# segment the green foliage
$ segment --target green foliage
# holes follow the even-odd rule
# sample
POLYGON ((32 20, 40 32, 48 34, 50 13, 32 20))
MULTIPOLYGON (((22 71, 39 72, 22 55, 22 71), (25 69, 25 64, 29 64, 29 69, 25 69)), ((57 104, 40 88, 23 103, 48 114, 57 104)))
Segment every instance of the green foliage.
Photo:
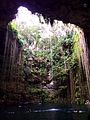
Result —
POLYGON ((23 36, 18 33, 18 37, 20 45, 23 46, 27 44, 27 42, 24 36, 23 36))
POLYGON ((15 21, 11 22, 10 21, 9 28, 13 31, 17 31, 17 25, 15 21))
MULTIPOLYGON (((75 31, 71 29, 71 30, 66 29, 64 23, 62 26, 65 31, 66 31, 66 35, 62 35, 61 33, 56 34, 60 26, 58 21, 54 26, 50 28, 49 32, 53 33, 49 35, 48 36, 45 32, 49 29, 48 27, 49 25, 45 28, 43 24, 39 24, 39 26, 25 26, 24 24, 20 23, 20 25, 17 25, 14 20, 11 24, 13 32, 14 30, 18 32, 18 38, 19 42, 23 49, 23 58, 24 62, 22 63, 27 63, 30 68, 31 66, 31 68, 33 79, 36 77, 43 80, 40 81, 42 81, 46 78, 48 82, 51 79, 55 81, 57 83, 62 83, 58 85, 57 86, 58 92, 61 91, 62 91, 64 95, 63 89, 67 90, 67 80, 70 79, 70 72, 72 69, 72 73, 76 72, 76 75, 78 74, 79 62, 79 58, 81 53, 81 49, 78 42, 79 40, 79 34, 75 31), (34 59, 30 61, 27 60, 30 58, 34 59), (50 75, 51 76, 47 77, 49 73, 50 75), (64 85, 63 83, 64 80, 64 85), (52 78, 49 78, 50 77, 52 78)), ((47 98, 48 94, 40 88, 33 87, 31 88, 30 89, 30 93, 33 94, 39 94, 45 99, 47 98)), ((81 99, 79 94, 81 93, 78 90, 75 95, 76 97, 76 99, 81 99)), ((75 76, 73 79, 76 81, 76 80, 80 80, 75 76)), ((67 26, 68 28, 68 25, 67 26)))

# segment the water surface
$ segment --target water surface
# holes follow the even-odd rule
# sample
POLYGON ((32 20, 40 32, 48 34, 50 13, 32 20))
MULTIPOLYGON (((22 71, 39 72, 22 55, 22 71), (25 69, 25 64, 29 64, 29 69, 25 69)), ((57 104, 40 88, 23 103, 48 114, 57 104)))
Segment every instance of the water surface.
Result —
POLYGON ((31 105, 25 104, 23 105, 21 104, 17 106, 5 107, 7 106, 1 107, 0 108, 0 120, 89 120, 90 116, 90 110, 87 108, 83 106, 81 107, 64 106, 56 105, 31 105))

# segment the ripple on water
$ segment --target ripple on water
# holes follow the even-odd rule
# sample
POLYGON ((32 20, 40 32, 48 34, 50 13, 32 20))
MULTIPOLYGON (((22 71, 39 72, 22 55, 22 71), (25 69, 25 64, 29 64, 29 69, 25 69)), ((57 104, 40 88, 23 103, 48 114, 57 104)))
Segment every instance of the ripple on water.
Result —
POLYGON ((72 113, 84 113, 86 111, 82 110, 78 110, 72 109, 65 110, 67 109, 59 109, 53 108, 51 109, 42 110, 38 110, 30 111, 31 112, 59 112, 72 113))

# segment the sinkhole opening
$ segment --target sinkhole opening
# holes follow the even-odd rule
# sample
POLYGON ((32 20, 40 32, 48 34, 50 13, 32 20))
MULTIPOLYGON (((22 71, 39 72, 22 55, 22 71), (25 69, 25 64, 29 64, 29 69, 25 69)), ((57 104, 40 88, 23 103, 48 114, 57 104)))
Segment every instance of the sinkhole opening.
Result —
MULTIPOLYGON (((70 23, 66 24, 61 21, 55 20, 54 21, 52 26, 49 18, 45 19, 41 14, 37 13, 33 14, 26 8, 22 6, 21 5, 18 9, 18 13, 16 14, 16 18, 14 19, 9 23, 6 38, 5 50, 4 55, 4 79, 8 81, 6 87, 7 90, 12 91, 17 95, 12 94, 17 101, 28 101, 32 103, 72 103, 83 104, 87 96, 87 88, 88 90, 87 82, 88 76, 89 78, 88 71, 88 61, 86 45, 85 41, 84 36, 83 30, 81 29, 77 26, 70 23)), ((9 96, 9 99, 12 99, 11 96, 9 96)))

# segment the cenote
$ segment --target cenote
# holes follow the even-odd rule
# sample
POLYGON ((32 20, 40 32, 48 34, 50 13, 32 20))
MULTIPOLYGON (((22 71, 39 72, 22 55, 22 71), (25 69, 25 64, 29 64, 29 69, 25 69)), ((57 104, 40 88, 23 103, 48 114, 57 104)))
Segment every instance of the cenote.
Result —
POLYGON ((22 6, 18 8, 18 12, 15 19, 14 19, 8 24, 7 28, 5 44, 3 59, 2 66, 2 75, 0 87, 0 120, 58 120, 89 120, 90 114, 90 102, 89 100, 90 90, 89 79, 90 81, 89 69, 89 65, 88 50, 84 34, 82 29, 70 23, 66 24, 61 21, 55 20, 53 22, 48 18, 43 17, 41 14, 37 13, 33 14, 26 8, 22 6))
POLYGON ((15 106, 3 108, 1 109, 0 107, 0 120, 50 120, 48 119, 55 120, 89 120, 90 114, 89 108, 88 110, 85 106, 83 107, 84 106, 76 107, 74 105, 74 107, 63 105, 38 105, 22 104, 24 105, 20 104, 17 106, 15 106))

